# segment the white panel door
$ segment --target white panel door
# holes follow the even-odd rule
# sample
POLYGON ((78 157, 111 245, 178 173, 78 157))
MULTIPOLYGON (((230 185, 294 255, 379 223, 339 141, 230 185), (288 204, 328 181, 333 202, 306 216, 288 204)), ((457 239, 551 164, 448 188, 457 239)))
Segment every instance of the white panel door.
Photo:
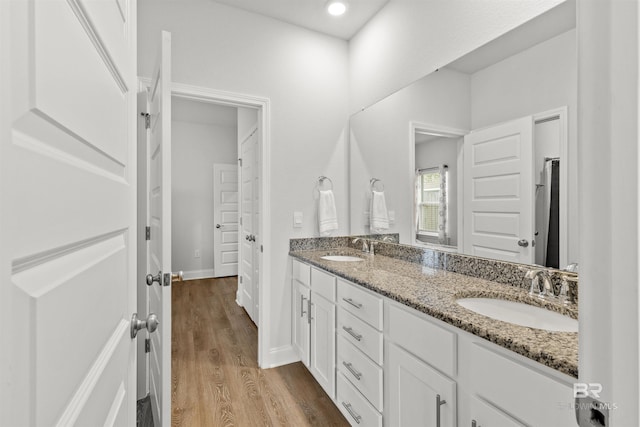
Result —
POLYGON ((163 31, 161 35, 161 42, 149 94, 150 119, 149 180, 148 192, 149 202, 149 225, 151 229, 151 236, 148 250, 150 274, 159 275, 158 280, 151 285, 149 291, 149 313, 156 313, 160 322, 157 331, 150 335, 151 342, 149 368, 149 390, 155 427, 169 426, 171 422, 171 274, 171 33, 163 31))
POLYGON ((214 164, 214 181, 213 186, 214 196, 214 277, 236 276, 238 273, 238 168, 235 164, 214 164))
POLYGON ((258 134, 257 129, 241 143, 241 156, 242 160, 241 173, 241 231, 240 235, 241 253, 242 301, 243 306, 254 323, 258 324, 258 315, 259 257, 258 253, 259 245, 259 231, 258 227, 259 221, 259 159, 258 134))
POLYGON ((533 171, 532 136, 533 122, 532 117, 528 116, 517 120, 471 132, 465 136, 464 151, 464 253, 477 256, 521 263, 533 263, 535 253, 533 247, 534 230, 533 217, 533 171))
POLYGON ((0 349, 0 426, 135 425, 136 343, 130 337, 130 319, 136 308, 135 125, 136 86, 135 49, 136 43, 135 2, 72 0, 0 1, 0 35, 2 54, 0 58, 1 109, 0 124, 0 349))

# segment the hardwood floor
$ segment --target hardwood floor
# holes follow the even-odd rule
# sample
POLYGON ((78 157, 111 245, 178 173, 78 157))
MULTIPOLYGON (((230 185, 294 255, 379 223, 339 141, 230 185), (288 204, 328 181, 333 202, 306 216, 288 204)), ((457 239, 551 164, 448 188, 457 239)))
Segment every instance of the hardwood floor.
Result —
POLYGON ((236 278, 195 280, 173 283, 172 295, 172 426, 261 426, 266 425, 311 426, 321 425, 344 426, 348 425, 347 421, 306 369, 300 362, 273 369, 262 370, 257 367, 257 329, 244 310, 235 303, 236 278))

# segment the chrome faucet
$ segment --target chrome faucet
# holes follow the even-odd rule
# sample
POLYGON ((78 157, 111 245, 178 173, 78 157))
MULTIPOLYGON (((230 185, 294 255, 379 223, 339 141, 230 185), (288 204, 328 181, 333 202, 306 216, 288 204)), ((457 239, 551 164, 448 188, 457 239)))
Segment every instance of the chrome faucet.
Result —
POLYGON ((536 295, 540 298, 545 298, 550 295, 554 296, 553 288, 548 270, 538 269, 528 270, 524 278, 531 280, 531 285, 529 293, 532 296, 536 295))
POLYGON ((370 251, 368 243, 366 239, 364 238, 356 237, 358 238, 353 239, 352 243, 354 243, 354 244, 360 241, 362 242, 362 251, 366 253, 369 253, 370 251))
POLYGON ((553 285, 549 271, 544 269, 534 269, 526 271, 525 278, 531 280, 529 295, 533 296, 537 296, 542 299, 552 299, 558 301, 564 305, 568 305, 570 302, 574 302, 569 294, 569 281, 577 282, 577 276, 564 274, 561 278, 561 283, 559 287, 553 285))

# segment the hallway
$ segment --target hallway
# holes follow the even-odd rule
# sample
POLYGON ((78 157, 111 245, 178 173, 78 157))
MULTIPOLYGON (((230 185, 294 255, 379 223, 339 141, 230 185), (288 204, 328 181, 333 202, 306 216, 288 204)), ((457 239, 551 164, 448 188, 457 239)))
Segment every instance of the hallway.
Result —
POLYGON ((172 294, 172 426, 246 426, 279 425, 301 426, 328 425, 348 425, 345 419, 307 370, 300 362, 268 370, 260 370, 257 366, 257 329, 245 312, 235 301, 236 277, 196 280, 174 283, 172 294))

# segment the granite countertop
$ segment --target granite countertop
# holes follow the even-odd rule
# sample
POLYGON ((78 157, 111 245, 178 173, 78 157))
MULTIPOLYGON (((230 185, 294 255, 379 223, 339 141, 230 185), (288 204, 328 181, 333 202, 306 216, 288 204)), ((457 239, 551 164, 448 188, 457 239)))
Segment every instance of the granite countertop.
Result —
POLYGON ((527 291, 521 288, 443 270, 426 267, 420 264, 380 255, 371 256, 351 248, 291 251, 291 256, 327 271, 457 327, 575 378, 578 378, 578 333, 554 332, 520 326, 488 318, 464 308, 456 303, 456 299, 467 297, 494 297, 536 305, 577 318, 577 306, 568 307, 529 296, 527 291), (337 262, 320 259, 326 255, 350 255, 365 258, 363 262, 337 262))

